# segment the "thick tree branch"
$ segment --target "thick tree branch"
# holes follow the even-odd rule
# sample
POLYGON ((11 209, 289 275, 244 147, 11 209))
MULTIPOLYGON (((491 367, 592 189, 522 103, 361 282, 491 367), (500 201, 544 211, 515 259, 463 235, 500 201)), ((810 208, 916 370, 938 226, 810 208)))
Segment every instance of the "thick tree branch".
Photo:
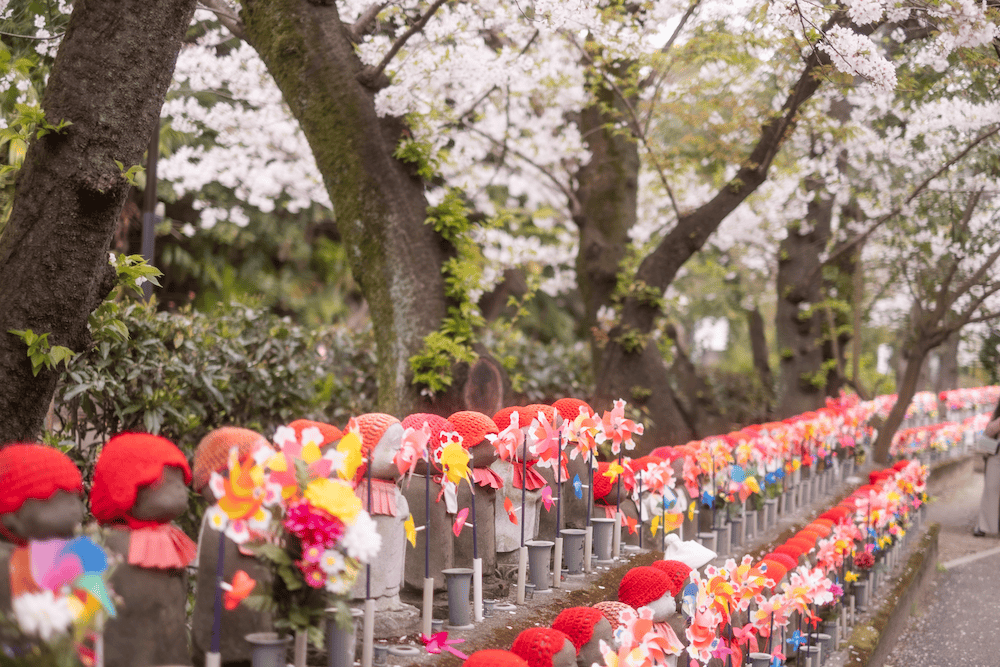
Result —
POLYGON ((378 65, 365 67, 358 75, 358 80, 364 85, 371 87, 398 52, 412 36, 421 31, 436 11, 449 0, 436 0, 420 18, 392 44, 389 50, 378 65))
POLYGON ((207 10, 213 12, 219 20, 233 35, 241 40, 245 40, 245 32, 243 24, 239 17, 234 13, 234 9, 226 4, 223 0, 199 0, 198 8, 207 10))
POLYGON ((378 14, 390 3, 386 2, 377 2, 367 7, 353 24, 347 29, 353 42, 359 42, 363 36, 367 33, 370 27, 374 25, 378 14))

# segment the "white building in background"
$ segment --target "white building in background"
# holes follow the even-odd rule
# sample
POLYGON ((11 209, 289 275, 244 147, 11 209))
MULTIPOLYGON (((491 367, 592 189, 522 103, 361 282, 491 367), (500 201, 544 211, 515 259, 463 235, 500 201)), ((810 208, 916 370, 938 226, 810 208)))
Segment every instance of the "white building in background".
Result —
POLYGON ((730 330, 729 320, 724 317, 706 317, 697 321, 694 328, 693 337, 693 358, 698 359, 704 364, 712 364, 718 362, 722 353, 727 349, 728 345, 730 330))

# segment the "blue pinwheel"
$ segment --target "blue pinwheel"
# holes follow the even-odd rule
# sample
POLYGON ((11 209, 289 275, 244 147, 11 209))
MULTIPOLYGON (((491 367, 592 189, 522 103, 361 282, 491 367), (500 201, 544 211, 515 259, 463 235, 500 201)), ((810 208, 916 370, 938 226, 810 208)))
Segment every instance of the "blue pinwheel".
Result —
POLYGON ((715 501, 714 495, 705 490, 702 495, 702 503, 706 506, 710 508, 714 506, 714 499, 715 501))
POLYGON ((805 636, 801 634, 800 630, 795 630, 791 636, 786 642, 791 646, 793 651, 798 651, 801 645, 805 644, 807 640, 805 636))
POLYGON ((574 478, 572 483, 575 495, 577 499, 582 499, 583 495, 583 486, 579 474, 575 474, 574 478))

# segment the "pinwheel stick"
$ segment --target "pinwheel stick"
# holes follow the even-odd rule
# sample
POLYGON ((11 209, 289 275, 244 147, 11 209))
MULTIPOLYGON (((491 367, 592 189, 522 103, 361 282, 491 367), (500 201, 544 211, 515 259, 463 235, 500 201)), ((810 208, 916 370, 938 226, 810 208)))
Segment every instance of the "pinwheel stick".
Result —
POLYGON ((589 451, 588 472, 588 481, 590 483, 587 487, 587 508, 586 527, 591 529, 591 524, 593 501, 593 479, 594 469, 593 450, 589 451))
POLYGON ((473 553, 474 559, 478 559, 477 521, 476 518, 476 504, 475 481, 470 479, 471 511, 473 543, 473 553))
POLYGON ((216 585, 215 592, 213 625, 211 647, 211 652, 206 658, 206 665, 209 659, 214 659, 217 666, 219 664, 221 640, 221 629, 223 594, 222 584, 224 579, 225 539, 225 534, 220 532, 218 536, 219 538, 219 544, 216 571, 216 585))
POLYGON ((558 456, 556 466, 556 481, 558 494, 556 499, 557 513, 556 536, 558 539, 561 534, 561 506, 562 486, 561 474, 563 451, 563 441, 562 434, 560 431, 558 438, 558 456))
MULTIPOLYGON (((369 454, 366 473, 367 483, 367 511, 371 514, 373 513, 372 496, 372 456, 369 454)), ((371 598, 371 563, 366 563, 366 600, 371 598)))
POLYGON ((665 491, 661 490, 664 493, 661 497, 661 552, 665 552, 666 521, 666 498, 665 491))
POLYGON ((522 463, 522 485, 521 489, 522 493, 521 514, 521 535, 520 546, 523 550, 525 546, 526 490, 527 468, 527 452, 525 446, 525 451, 523 451, 521 455, 522 463))
POLYGON ((638 508, 639 520, 638 532, 639 536, 638 539, 638 545, 641 550, 642 546, 642 533, 644 525, 643 518, 642 493, 642 479, 640 473, 637 477, 639 500, 638 508))

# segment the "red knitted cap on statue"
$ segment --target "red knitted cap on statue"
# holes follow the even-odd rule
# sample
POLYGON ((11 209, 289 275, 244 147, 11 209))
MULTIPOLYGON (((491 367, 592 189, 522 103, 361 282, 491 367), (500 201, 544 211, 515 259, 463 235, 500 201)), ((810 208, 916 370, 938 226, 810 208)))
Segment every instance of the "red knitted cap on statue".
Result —
POLYGON ((538 412, 542 412, 550 424, 554 423, 557 412, 551 405, 539 404, 530 404, 520 409, 520 426, 524 427, 529 425, 533 419, 537 419, 538 412))
POLYGON ((43 445, 23 443, 9 445, 0 450, 0 514, 16 513, 27 499, 47 500, 59 490, 83 495, 83 486, 81 473, 69 457, 57 449, 43 445))
POLYGON ((637 609, 663 597, 671 588, 671 581, 665 573, 653 567, 645 566, 639 566, 631 569, 625 573, 619 585, 618 596, 619 601, 627 604, 637 609))
POLYGON ((553 403, 552 406, 564 420, 571 421, 575 420, 579 415, 580 411, 580 407, 584 407, 588 415, 594 415, 594 410, 590 405, 581 399, 573 398, 562 398, 553 403))
POLYGON ((782 580, 787 573, 787 569, 784 564, 770 557, 765 557, 758 566, 765 563, 767 569, 765 576, 770 579, 773 580, 776 585, 782 580))
POLYGON ((597 469, 593 471, 592 480, 593 492, 595 500, 601 500, 608 496, 611 492, 613 485, 610 479, 605 474, 609 469, 610 463, 606 462, 598 462, 597 469))
POLYGON ((665 573, 668 577, 670 581, 670 590, 672 595, 676 596, 684 587, 692 568, 682 562, 674 560, 660 560, 652 562, 651 566, 665 573))
POLYGON ((432 460, 436 469, 440 471, 439 459, 441 450, 443 446, 441 439, 443 433, 457 431, 454 425, 448 420, 441 416, 428 413, 417 413, 406 416, 402 422, 403 428, 421 429, 425 421, 431 429, 431 435, 427 445, 429 451, 432 455, 432 460))
POLYGON ((268 443, 264 436, 252 430, 234 427, 221 427, 210 432, 201 440, 195 452, 194 460, 192 488, 196 491, 201 491, 208 482, 212 473, 221 471, 227 468, 229 452, 233 446, 237 447, 240 460, 243 460, 255 450, 258 444, 267 445, 268 443))
MULTIPOLYGON (((499 430, 504 430, 510 425, 511 415, 519 410, 519 407, 515 406, 511 406, 502 409, 493 416, 493 420, 499 430)), ((524 424, 520 423, 520 414, 519 416, 519 426, 523 428, 524 424)))
POLYGON ((322 441, 318 443, 320 447, 339 441, 343 436, 342 431, 337 427, 333 425, 317 421, 302 419, 297 419, 288 424, 290 428, 294 429, 297 437, 301 438, 303 431, 310 428, 315 428, 319 430, 322 436, 322 441))
POLYGON ((883 480, 895 475, 896 471, 890 467, 886 469, 871 471, 869 474, 869 484, 874 485, 883 480))
POLYGON ((906 459, 902 459, 893 464, 892 469, 896 471, 900 471, 909 465, 910 461, 906 459))
POLYGON ((100 525, 120 520, 124 521, 132 528, 158 525, 162 522, 137 520, 130 516, 130 512, 135 503, 140 488, 160 481, 164 467, 169 466, 180 468, 184 473, 185 484, 191 484, 192 476, 185 454, 169 440, 160 436, 142 433, 124 433, 114 437, 104 445, 95 464, 90 495, 91 510, 100 525))
POLYGON ((566 641, 573 642, 563 633, 551 628, 533 627, 522 631, 514 641, 511 647, 511 651, 525 660, 530 667, 553 667, 552 658, 563 649, 566 641))
POLYGON ((469 656, 463 664, 463 667, 528 667, 528 663, 516 654, 504 650, 490 649, 476 652, 469 656))
POLYGON ((577 652, 592 639, 594 626, 601 620, 605 618, 601 611, 593 607, 571 607, 560 612, 554 620, 551 627, 564 633, 569 637, 577 652))
POLYGON ((819 535, 820 539, 827 537, 832 531, 831 527, 818 521, 816 521, 807 525, 806 530, 809 532, 815 533, 819 535))
POLYGON ((453 414, 447 419, 462 437, 462 445, 467 449, 477 446, 483 442, 487 434, 498 434, 499 430, 493 420, 488 416, 482 413, 474 411, 461 411, 453 414))
POLYGON ((772 551, 763 558, 773 560, 779 562, 785 567, 786 571, 794 570, 797 566, 797 556, 794 558, 787 554, 776 551, 772 551))
POLYGON ((797 564, 798 560, 802 555, 804 553, 800 546, 786 543, 776 547, 774 550, 774 554, 783 554, 794 560, 797 564))
POLYGON ((362 441, 362 454, 366 457, 375 447, 390 426, 400 421, 391 415, 383 413, 366 413, 355 418, 355 422, 359 428, 362 441))
POLYGON ((615 630, 623 625, 620 619, 620 613, 625 610, 634 611, 631 606, 621 602, 615 601, 602 601, 593 605, 594 608, 599 610, 609 622, 613 630, 615 630))

